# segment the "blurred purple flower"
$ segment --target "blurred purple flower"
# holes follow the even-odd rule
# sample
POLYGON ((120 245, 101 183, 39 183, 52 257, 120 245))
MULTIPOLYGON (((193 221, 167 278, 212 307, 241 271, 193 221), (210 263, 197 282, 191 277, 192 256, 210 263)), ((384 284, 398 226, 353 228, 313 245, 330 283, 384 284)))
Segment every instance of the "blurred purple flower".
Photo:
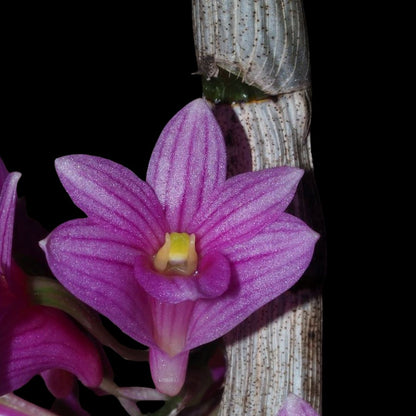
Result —
POLYGON ((50 369, 63 369, 77 376, 86 386, 95 387, 99 386, 103 376, 100 356, 92 341, 82 332, 76 324, 61 311, 47 307, 33 304, 31 300, 27 285, 27 277, 12 258, 12 248, 15 212, 17 193, 17 185, 21 174, 17 172, 9 173, 0 158, 0 316, 0 396, 12 392, 25 384, 34 376, 50 369))
POLYGON ((282 167, 241 174, 226 180, 226 150, 221 131, 209 107, 203 99, 197 99, 189 104, 173 117, 162 132, 151 157, 145 183, 128 169, 107 159, 85 155, 72 155, 56 159, 57 173, 63 185, 76 205, 84 211, 87 217, 66 222, 55 229, 41 244, 53 273, 69 291, 107 317, 128 335, 150 348, 150 364, 153 380, 159 390, 170 395, 176 395, 183 385, 190 350, 224 335, 253 312, 288 289, 299 279, 310 262, 318 235, 298 219, 284 212, 293 197, 303 171, 296 168, 282 167))
POLYGON ((291 392, 286 399, 281 409, 276 416, 319 416, 317 412, 305 401, 291 392))

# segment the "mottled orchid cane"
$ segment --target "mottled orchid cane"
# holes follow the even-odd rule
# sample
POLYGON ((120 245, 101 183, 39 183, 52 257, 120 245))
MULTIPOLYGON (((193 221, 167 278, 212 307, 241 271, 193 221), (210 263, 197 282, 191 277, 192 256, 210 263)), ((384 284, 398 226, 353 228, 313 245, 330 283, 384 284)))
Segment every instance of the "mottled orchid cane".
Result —
MULTIPOLYGON (((310 138, 311 100, 310 65, 308 39, 302 0, 286 0, 278 2, 274 0, 244 1, 193 0, 193 22, 195 47, 199 73, 203 77, 204 95, 214 104, 214 111, 226 138, 230 175, 277 166, 296 166, 306 170, 290 210, 302 218, 317 231, 324 235, 323 218, 314 177, 310 138)), ((236 416, 249 414, 255 416, 274 416, 275 409, 279 409, 290 391, 307 400, 320 412, 321 408, 322 314, 322 281, 325 274, 325 239, 321 238, 317 245, 314 260, 300 284, 253 314, 242 324, 225 336, 228 366, 224 392, 219 412, 220 416, 236 416)))

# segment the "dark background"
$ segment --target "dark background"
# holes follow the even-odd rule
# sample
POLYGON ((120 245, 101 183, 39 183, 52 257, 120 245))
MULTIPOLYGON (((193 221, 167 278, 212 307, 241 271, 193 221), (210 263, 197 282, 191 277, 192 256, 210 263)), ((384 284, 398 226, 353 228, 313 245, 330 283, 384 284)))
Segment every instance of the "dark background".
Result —
MULTIPOLYGON (((70 3, 55 5, 17 5, 4 11, 6 23, 3 40, 2 115, 0 142, 0 155, 10 171, 23 172, 18 188, 20 196, 25 196, 29 213, 49 230, 79 213, 60 184, 54 169, 54 158, 73 153, 87 153, 105 157, 127 166, 144 179, 151 151, 163 127, 176 112, 190 101, 201 96, 201 82, 195 61, 191 18, 191 0, 178 2, 146 2, 128 6, 101 3, 95 7, 70 3)), ((304 0, 311 50, 313 96, 312 111, 312 148, 316 177, 326 222, 328 250, 328 273, 325 281, 324 350, 324 414, 330 416, 340 402, 347 407, 344 385, 349 378, 351 359, 339 352, 347 346, 356 347, 351 341, 351 322, 346 318, 344 306, 351 305, 346 300, 348 266, 345 262, 346 235, 351 232, 346 214, 352 204, 352 190, 345 169, 348 151, 348 131, 349 115, 342 111, 347 104, 345 90, 335 93, 346 73, 348 46, 342 38, 336 22, 343 10, 329 8, 330 3, 304 0), (330 11, 332 19, 324 18, 330 11)))

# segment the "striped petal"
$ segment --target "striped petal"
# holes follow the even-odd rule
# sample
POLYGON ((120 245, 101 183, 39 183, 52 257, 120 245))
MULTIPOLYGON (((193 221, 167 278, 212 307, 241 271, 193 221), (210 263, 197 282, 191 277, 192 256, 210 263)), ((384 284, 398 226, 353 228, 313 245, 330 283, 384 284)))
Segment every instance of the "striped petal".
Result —
POLYGON ((112 161, 98 157, 83 155, 72 155, 59 158, 55 162, 57 173, 63 185, 76 205, 86 213, 90 218, 99 223, 105 223, 135 237, 145 251, 152 253, 163 243, 166 230, 166 226, 162 208, 154 192, 148 184, 141 180, 130 170, 112 161))
POLYGON ((0 326, 0 366, 2 373, 0 380, 0 396, 19 388, 29 381, 34 376, 46 370, 54 368, 63 369, 77 376, 82 383, 89 387, 98 387, 102 380, 103 375, 100 355, 94 345, 63 312, 51 308, 40 306, 35 306, 24 309, 10 310, 7 319, 3 319, 0 326))
POLYGON ((4 182, 6 178, 9 173, 4 163, 0 157, 0 189, 1 189, 4 182))
POLYGON ((310 262, 318 235, 300 220, 288 214, 284 213, 277 222, 264 230, 248 241, 229 247, 225 254, 233 265, 235 273, 231 281, 229 289, 221 296, 212 301, 203 299, 198 300, 195 305, 188 332, 188 341, 186 347, 190 349, 211 341, 223 335, 236 326, 253 312, 291 287, 302 275, 310 262))
POLYGON ((201 252, 207 251, 222 250, 229 246, 233 246, 248 237, 250 238, 268 225, 273 223, 286 208, 292 199, 296 190, 297 185, 303 174, 301 169, 287 167, 280 167, 237 175, 227 180, 224 186, 201 217, 195 220, 194 224, 188 232, 196 233, 200 246, 201 252))
POLYGON ((185 231, 199 209, 210 197, 211 193, 225 181, 226 173, 226 155, 224 141, 221 130, 206 102, 202 98, 193 101, 177 113, 164 128, 151 156, 147 174, 147 181, 154 189, 165 211, 171 230, 179 232, 185 231))
POLYGON ((56 277, 70 292, 108 318, 122 330, 137 341, 147 345, 152 345, 151 320, 147 296, 134 277, 134 264, 138 251, 137 242, 129 233, 94 223, 89 219, 80 219, 67 222, 56 228, 46 239, 41 241, 41 246, 45 252, 49 266, 56 277))
POLYGON ((5 178, 0 191, 0 288, 1 286, 1 279, 5 278, 9 286, 13 289, 13 282, 11 278, 11 269, 12 247, 14 222, 17 194, 17 183, 22 174, 15 172, 7 175, 5 178))

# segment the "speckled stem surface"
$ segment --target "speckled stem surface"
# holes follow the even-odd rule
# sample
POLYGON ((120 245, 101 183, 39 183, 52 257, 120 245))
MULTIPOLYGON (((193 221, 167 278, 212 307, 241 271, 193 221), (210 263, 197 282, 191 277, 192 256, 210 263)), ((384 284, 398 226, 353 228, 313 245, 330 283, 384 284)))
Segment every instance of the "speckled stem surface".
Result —
MULTIPOLYGON (((317 245, 314 258, 306 273, 295 287, 268 304, 245 320, 242 324, 225 336, 228 367, 224 393, 218 415, 225 416, 239 415, 274 416, 289 392, 295 393, 306 400, 317 410, 321 410, 321 376, 322 304, 321 285, 325 270, 325 250, 323 238, 317 245)), ((305 175, 301 182, 296 196, 289 210, 301 218, 313 228, 323 234, 323 221, 313 173, 309 128, 310 114, 310 93, 306 90, 280 96, 275 100, 228 105, 217 105, 214 110, 226 136, 231 175, 250 169, 255 170, 284 165, 296 166, 305 169, 305 175)))
POLYGON ((193 0, 193 10, 195 46, 201 75, 206 78, 218 76, 218 67, 240 76, 243 81, 272 96, 268 99, 245 102, 226 103, 213 100, 213 110, 222 128, 227 145, 229 176, 246 171, 285 165, 300 167, 306 171, 290 210, 323 236, 317 245, 314 258, 309 268, 296 286, 259 310, 224 337, 228 365, 223 396, 217 416, 275 416, 290 391, 309 402, 317 411, 321 413, 322 301, 322 283, 325 272, 325 244, 323 220, 316 184, 314 179, 310 132, 311 112, 311 95, 309 75, 309 56, 301 1, 279 1, 273 0, 245 1, 193 0))
POLYGON ((310 86, 309 77, 310 67, 308 41, 302 1, 298 0, 193 0, 194 43, 199 71, 208 78, 217 77, 220 68, 240 77, 245 83, 252 85, 271 95, 300 90, 310 86))

